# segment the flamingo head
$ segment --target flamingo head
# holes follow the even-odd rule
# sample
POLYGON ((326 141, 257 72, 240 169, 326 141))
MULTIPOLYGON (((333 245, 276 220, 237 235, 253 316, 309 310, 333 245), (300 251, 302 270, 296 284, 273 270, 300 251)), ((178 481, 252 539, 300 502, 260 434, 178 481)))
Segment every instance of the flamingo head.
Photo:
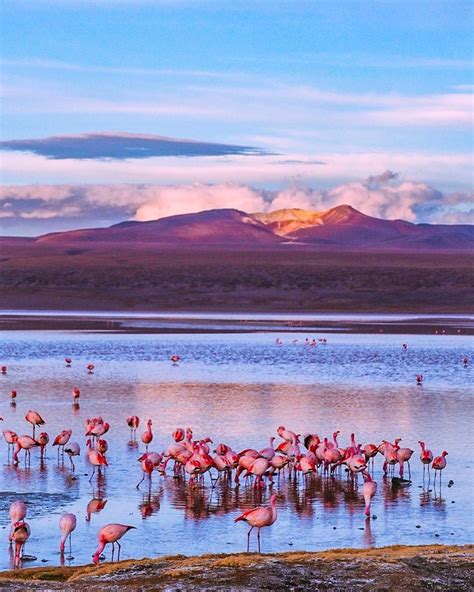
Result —
POLYGON ((448 452, 447 451, 443 451, 442 454, 443 458, 444 457, 448 455, 448 452))
POLYGON ((152 420, 150 419, 148 419, 147 424, 150 428, 152 425, 152 420))
POLYGON ((396 446, 397 445, 398 445, 399 442, 402 441, 402 438, 398 437, 399 438, 396 438, 394 442, 396 446))

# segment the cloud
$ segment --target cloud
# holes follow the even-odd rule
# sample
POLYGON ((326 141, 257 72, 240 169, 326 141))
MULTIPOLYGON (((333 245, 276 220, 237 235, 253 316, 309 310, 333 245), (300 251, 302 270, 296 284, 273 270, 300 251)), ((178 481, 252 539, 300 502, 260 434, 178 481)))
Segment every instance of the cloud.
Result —
POLYGON ((35 228, 42 228, 43 233, 50 229, 45 221, 55 221, 69 227, 105 225, 126 219, 145 221, 173 215, 218 208, 236 208, 247 212, 270 211, 286 208, 298 208, 321 211, 343 204, 349 204, 369 215, 389 219, 403 219, 414 222, 465 223, 472 218, 472 195, 465 193, 446 194, 425 183, 399 179, 397 174, 387 170, 381 174, 370 176, 366 179, 344 183, 323 190, 294 184, 279 190, 258 189, 248 185, 232 183, 209 184, 199 183, 176 185, 116 185, 50 185, 4 186, 0 194, 0 215, 5 225, 23 220, 37 223, 35 228))
POLYGON ((153 157, 183 157, 264 154, 259 149, 247 146, 242 146, 185 140, 152 135, 117 132, 106 133, 97 133, 65 136, 56 136, 44 138, 0 141, 0 149, 13 151, 32 152, 38 155, 53 159, 141 159, 153 157))

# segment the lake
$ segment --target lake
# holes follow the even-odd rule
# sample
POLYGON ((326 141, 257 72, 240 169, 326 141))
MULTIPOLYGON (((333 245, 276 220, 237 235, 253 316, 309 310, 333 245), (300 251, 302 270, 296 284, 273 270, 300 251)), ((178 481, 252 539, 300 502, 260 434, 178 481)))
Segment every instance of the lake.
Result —
POLYGON ((276 345, 276 332, 151 334, 78 331, 1 331, 0 363, 8 366, 8 374, 0 376, 0 412, 4 428, 31 435, 31 426, 23 420, 28 409, 35 409, 44 417, 51 440, 63 429, 70 428, 83 449, 74 475, 67 460, 58 463, 56 449, 49 446, 42 466, 37 449, 32 452, 31 467, 9 465, 6 444, 2 441, 0 483, 1 570, 12 567, 8 552, 8 505, 19 496, 28 502, 28 519, 32 532, 24 553, 38 558, 23 565, 60 564, 58 520, 62 511, 77 513, 78 525, 73 535, 73 564, 88 563, 96 546, 98 528, 109 522, 124 522, 138 527, 123 538, 122 558, 164 555, 243 551, 246 547, 247 526, 233 521, 243 510, 268 501, 270 491, 257 492, 243 483, 239 488, 222 484, 192 490, 182 480, 153 473, 150 495, 145 482, 139 491, 135 488, 142 475, 137 459, 144 445, 132 446, 125 418, 133 413, 141 418, 140 435, 151 417, 155 434, 150 450, 162 451, 170 442, 174 428, 191 426, 197 438, 212 437, 214 444, 225 442, 237 451, 249 447, 264 448, 281 423, 297 433, 317 433, 322 437, 339 429, 341 444, 348 444, 351 431, 362 444, 402 437, 402 445, 414 449, 411 486, 397 489, 382 478, 382 456, 376 457, 374 478, 380 486, 371 510, 377 518, 366 522, 360 484, 354 488, 343 473, 332 480, 319 476, 297 482, 283 475, 273 487, 282 497, 278 502, 279 519, 273 526, 262 531, 262 551, 311 550, 396 544, 472 543, 472 498, 473 460, 469 453, 472 448, 473 382, 472 338, 465 335, 436 335, 304 333, 287 329, 280 335, 283 345, 276 345), (107 435, 109 467, 102 479, 89 482, 90 467, 85 458, 85 419, 99 414, 112 425, 107 435), (441 490, 423 481, 417 440, 423 439, 435 454, 449 451, 441 490), (86 521, 86 507, 93 498, 107 499, 105 508, 86 521), (72 386, 81 388, 80 409, 72 407, 72 386), (303 346, 305 338, 327 338, 327 345, 303 346), (9 392, 17 390, 16 407, 11 406, 9 392), (416 386, 415 375, 424 374, 424 386, 416 386), (174 353, 182 358, 177 366, 169 361, 174 353), (66 355, 74 359, 70 369, 63 363, 66 355), (93 375, 86 372, 88 362, 96 364, 93 375), (471 359, 467 367, 462 364, 465 354, 471 359))

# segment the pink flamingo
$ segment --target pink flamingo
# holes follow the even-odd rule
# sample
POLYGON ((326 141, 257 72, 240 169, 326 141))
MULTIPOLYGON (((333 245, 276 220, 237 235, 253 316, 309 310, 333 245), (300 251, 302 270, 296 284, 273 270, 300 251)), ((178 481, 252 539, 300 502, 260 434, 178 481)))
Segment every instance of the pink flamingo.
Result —
POLYGON ((3 436, 8 446, 8 458, 9 456, 11 451, 13 451, 18 438, 18 437, 17 433, 11 430, 4 430, 3 432, 3 436))
POLYGON ((1 371, 3 375, 6 375, 7 373, 7 366, 4 365, 1 367, 1 371))
POLYGON ((33 427, 33 438, 35 438, 35 427, 37 426, 41 426, 45 424, 45 422, 38 412, 30 410, 29 410, 25 417, 26 421, 30 423, 33 427))
POLYGON ((72 363, 72 359, 70 357, 66 357, 65 359, 66 367, 70 367, 72 363))
POLYGON ((53 442, 53 446, 58 446, 58 461, 59 459, 60 449, 62 449, 62 453, 64 453, 64 447, 69 441, 72 434, 72 430, 68 429, 65 429, 60 432, 55 438, 53 442))
POLYGON ((441 455, 434 458, 432 465, 432 467, 435 471, 435 480, 436 478, 436 471, 439 471, 439 483, 441 487, 441 471, 445 468, 447 463, 446 458, 449 452, 443 451, 441 455))
POLYGON ((28 435, 18 436, 16 443, 16 448, 14 452, 13 457, 14 464, 19 464, 18 454, 22 449, 25 450, 25 462, 30 460, 30 450, 34 447, 39 446, 38 442, 29 436, 28 435))
POLYGON ((151 443, 153 439, 152 426, 152 420, 148 418, 147 425, 147 430, 142 434, 141 439, 144 444, 145 444, 146 450, 147 451, 148 451, 148 447, 150 443, 151 443))
POLYGON ((170 356, 172 357, 170 358, 173 363, 173 365, 178 365, 178 363, 180 360, 181 359, 179 355, 174 354, 174 355, 170 356))
POLYGON ((43 459, 44 457, 44 452, 45 448, 49 441, 49 435, 45 432, 41 432, 37 440, 37 442, 40 447, 40 458, 43 459))
POLYGON ((234 522, 245 521, 251 526, 247 536, 247 552, 249 552, 250 542, 250 536, 253 528, 257 528, 258 552, 261 553, 260 544, 260 532, 261 528, 274 524, 277 518, 276 502, 277 496, 275 493, 270 498, 270 506, 260 506, 245 512, 235 519, 234 522))
POLYGON ((152 473, 155 467, 154 463, 147 457, 146 457, 141 460, 141 467, 143 474, 142 478, 136 486, 137 489, 139 489, 141 483, 142 483, 146 476, 148 476, 149 480, 149 486, 151 489, 151 479, 152 473))
POLYGON ((23 521, 27 514, 27 507, 25 502, 21 500, 16 500, 11 503, 9 510, 9 515, 11 522, 11 528, 9 537, 10 545, 13 540, 13 535, 15 523, 23 521))
POLYGON ((118 547, 118 561, 120 558, 121 544, 118 542, 129 530, 137 528, 133 526, 114 523, 106 525, 99 530, 98 537, 98 542, 99 544, 93 556, 93 563, 98 564, 102 552, 107 544, 112 544, 112 561, 113 559, 115 544, 116 543, 118 547))
POLYGON ((93 471, 91 476, 88 482, 92 481, 96 469, 98 466, 98 471, 100 476, 100 466, 108 466, 107 460, 103 454, 91 448, 91 442, 92 441, 88 440, 88 458, 89 462, 93 465, 93 471))
POLYGON ((75 467, 74 463, 72 459, 75 456, 79 456, 80 454, 80 445, 76 442, 70 442, 64 446, 64 451, 69 457, 71 464, 72 470, 75 471, 75 467))
POLYGON ((430 477, 430 475, 429 466, 433 460, 433 455, 432 451, 426 448, 425 445, 424 441, 419 440, 419 442, 421 450, 420 455, 420 459, 423 465, 423 479, 425 475, 426 466, 428 466, 428 473, 430 477))
POLYGON ((418 386, 421 386, 423 382, 424 379, 423 374, 418 374, 416 377, 416 382, 418 386))
POLYGON ((409 476, 409 480, 411 480, 411 473, 410 462, 409 462, 414 451, 409 448, 398 448, 397 453, 398 458, 400 467, 400 471, 399 472, 400 478, 403 478, 404 468, 404 463, 407 462, 408 466, 409 476))
POLYGON ((31 533, 29 525, 22 520, 15 523, 13 527, 13 531, 11 536, 13 541, 15 542, 15 547, 14 564, 15 568, 19 567, 23 553, 24 546, 29 537, 31 533))
POLYGON ((60 542, 60 553, 64 555, 65 544, 67 539, 69 538, 69 549, 70 557, 72 554, 72 533, 75 529, 77 524, 76 516, 72 513, 63 513, 60 518, 59 525, 62 534, 60 542))
POLYGON ((94 372, 95 366, 93 363, 89 363, 86 367, 86 370, 87 368, 89 374, 92 374, 94 372))
POLYGON ((107 502, 107 499, 93 498, 88 504, 86 510, 86 520, 88 523, 91 519, 91 513, 98 513, 103 510, 107 502))
POLYGON ((363 474, 364 481, 363 490, 362 490, 365 503, 365 515, 370 516, 371 501, 377 491, 377 482, 373 481, 368 471, 363 471, 362 476, 363 474))
POLYGON ((73 394, 73 399, 76 403, 80 396, 80 390, 78 387, 74 387, 72 392, 73 394))
POLYGON ((13 400, 17 398, 17 391, 15 390, 11 390, 10 394, 10 398, 13 400))
POLYGON ((261 487, 265 487, 263 479, 263 475, 266 473, 270 466, 270 461, 265 458, 261 457, 255 460, 248 469, 247 476, 251 474, 255 475, 256 479, 255 478, 254 488, 261 487))
POLYGON ((131 431, 131 440, 135 440, 136 438, 136 431, 139 426, 140 421, 138 416, 134 415, 133 416, 129 416, 127 419, 127 424, 131 431))

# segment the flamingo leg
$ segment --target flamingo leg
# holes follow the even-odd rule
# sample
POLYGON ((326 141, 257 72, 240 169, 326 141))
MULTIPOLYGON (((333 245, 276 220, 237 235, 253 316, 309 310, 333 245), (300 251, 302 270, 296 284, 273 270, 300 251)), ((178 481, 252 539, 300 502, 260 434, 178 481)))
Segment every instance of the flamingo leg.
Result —
POLYGON ((250 544, 250 536, 252 531, 254 527, 252 526, 248 532, 247 539, 248 539, 247 544, 247 553, 249 552, 250 544))
POLYGON ((136 487, 138 490, 141 483, 142 483, 145 478, 145 473, 143 473, 142 476, 142 478, 137 485, 136 487))
POLYGON ((258 553, 261 553, 260 538, 260 530, 262 529, 258 528, 257 534, 258 548, 258 553))
POLYGON ((89 482, 91 482, 94 476, 96 467, 94 465, 92 474, 89 480, 89 482))
POLYGON ((117 561, 121 560, 120 559, 121 545, 117 540, 118 552, 117 557, 117 561))

